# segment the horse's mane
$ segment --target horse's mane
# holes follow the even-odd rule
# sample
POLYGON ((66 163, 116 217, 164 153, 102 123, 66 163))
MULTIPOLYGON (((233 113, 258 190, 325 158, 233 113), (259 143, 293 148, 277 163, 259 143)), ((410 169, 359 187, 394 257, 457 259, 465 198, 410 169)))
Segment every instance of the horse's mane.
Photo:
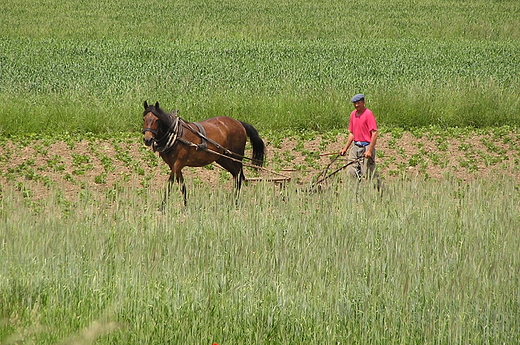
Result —
POLYGON ((174 119, 177 114, 177 112, 173 112, 170 114, 161 109, 158 102, 157 101, 155 105, 148 105, 145 109, 143 115, 148 114, 146 113, 151 112, 156 116, 157 116, 160 122, 165 128, 169 128, 172 126, 173 122, 174 119))

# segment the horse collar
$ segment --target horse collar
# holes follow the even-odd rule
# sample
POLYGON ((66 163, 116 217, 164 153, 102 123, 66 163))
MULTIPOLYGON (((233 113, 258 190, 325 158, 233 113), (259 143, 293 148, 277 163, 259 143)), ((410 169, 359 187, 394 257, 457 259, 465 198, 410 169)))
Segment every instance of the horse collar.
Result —
POLYGON ((152 145, 153 150, 159 152, 165 152, 170 150, 174 147, 177 142, 178 137, 181 135, 182 127, 183 126, 179 126, 180 121, 179 117, 175 116, 173 120, 172 124, 168 129, 162 138, 156 139, 152 145))

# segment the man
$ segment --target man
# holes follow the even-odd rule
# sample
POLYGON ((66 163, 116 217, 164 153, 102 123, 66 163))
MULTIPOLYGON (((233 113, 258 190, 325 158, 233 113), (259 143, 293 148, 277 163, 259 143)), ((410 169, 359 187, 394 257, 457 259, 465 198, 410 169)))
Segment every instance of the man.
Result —
POLYGON ((339 154, 344 156, 353 142, 354 144, 349 154, 349 160, 361 159, 359 164, 352 164, 347 167, 347 173, 351 176, 360 178, 364 175, 369 178, 378 177, 375 173, 376 166, 375 161, 375 147, 378 135, 377 124, 373 113, 369 109, 365 107, 365 96, 362 94, 357 94, 351 100, 355 108, 350 115, 349 129, 349 133, 346 144, 339 154))

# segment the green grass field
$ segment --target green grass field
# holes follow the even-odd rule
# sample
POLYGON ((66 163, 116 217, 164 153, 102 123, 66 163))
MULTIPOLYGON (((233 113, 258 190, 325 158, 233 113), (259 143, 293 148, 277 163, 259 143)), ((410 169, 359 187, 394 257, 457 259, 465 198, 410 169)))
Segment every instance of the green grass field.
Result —
POLYGON ((252 123, 262 130, 286 128, 324 130, 346 127, 346 115, 352 109, 348 99, 355 93, 363 92, 382 124, 407 128, 432 125, 482 127, 520 124, 519 82, 520 38, 520 4, 516 1, 419 1, 412 3, 394 0, 382 2, 359 1, 283 2, 275 1, 254 5, 247 1, 210 2, 82 2, 70 1, 31 3, 27 1, 12 1, 1 5, 0 38, 0 95, 4 101, 0 106, 0 134, 64 131, 71 132, 112 132, 137 130, 143 101, 159 101, 166 107, 180 109, 183 116, 191 120, 226 114, 252 123))
POLYGON ((282 191, 270 185, 256 184, 244 189, 237 207, 229 191, 189 185, 191 206, 185 210, 177 208, 181 197, 174 197, 165 214, 156 211, 162 194, 138 189, 96 194, 87 189, 74 201, 65 201, 58 192, 44 201, 35 202, 10 189, 5 189, 1 201, 1 254, 3 263, 0 269, 0 342, 4 344, 91 344, 165 344, 318 344, 517 343, 520 339, 519 294, 520 225, 518 184, 508 179, 498 179, 492 182, 480 181, 466 184, 455 181, 388 182, 383 198, 367 185, 332 184, 321 193, 309 194, 292 184, 282 191))
MULTIPOLYGON (((303 193, 301 185, 290 184, 283 190, 261 183, 244 188, 237 206, 228 190, 189 182, 190 204, 185 210, 176 195, 164 213, 156 211, 163 191, 119 185, 100 192, 83 185, 76 198, 65 197, 60 184, 51 184, 34 165, 38 155, 10 169, 0 190, 0 344, 515 344, 520 342, 520 243, 519 185, 513 178, 466 181, 451 179, 441 181, 389 180, 383 198, 371 188, 336 182, 318 194, 303 193), (42 198, 15 181, 19 177, 40 178, 50 195, 42 198)), ((163 108, 178 108, 182 117, 192 121, 223 114, 251 123, 263 133, 327 133, 345 130, 352 95, 363 91, 382 128, 397 133, 424 128, 474 127, 499 129, 493 139, 505 143, 520 124, 520 3, 516 0, 317 1, 269 0, 258 3, 243 0, 131 1, 1 1, 0 7, 0 142, 34 143, 22 138, 45 138, 38 148, 44 157, 46 137, 73 144, 74 138, 138 137, 143 101, 160 101, 163 108)), ((500 158, 518 160, 514 139, 500 158)), ((46 157, 46 169, 60 169, 60 156, 46 157)), ((468 160, 479 159, 466 141, 456 149, 468 151, 468 160)), ((113 169, 109 157, 99 156, 106 170, 113 169)))

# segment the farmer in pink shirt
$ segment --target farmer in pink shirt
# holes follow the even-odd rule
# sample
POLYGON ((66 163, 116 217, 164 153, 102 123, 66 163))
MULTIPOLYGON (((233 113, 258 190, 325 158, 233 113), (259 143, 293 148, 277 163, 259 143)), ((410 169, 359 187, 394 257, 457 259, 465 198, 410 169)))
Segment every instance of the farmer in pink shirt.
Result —
POLYGON ((375 172, 376 167, 375 160, 375 147, 378 135, 378 130, 376 121, 373 112, 365 107, 365 96, 362 94, 357 94, 351 100, 355 108, 350 115, 349 130, 349 134, 344 148, 340 151, 340 155, 344 156, 348 150, 352 143, 354 143, 349 154, 349 160, 353 160, 360 159, 360 164, 351 164, 347 169, 347 173, 351 176, 359 178, 363 176, 370 178, 377 177, 378 182, 380 180, 375 172))

